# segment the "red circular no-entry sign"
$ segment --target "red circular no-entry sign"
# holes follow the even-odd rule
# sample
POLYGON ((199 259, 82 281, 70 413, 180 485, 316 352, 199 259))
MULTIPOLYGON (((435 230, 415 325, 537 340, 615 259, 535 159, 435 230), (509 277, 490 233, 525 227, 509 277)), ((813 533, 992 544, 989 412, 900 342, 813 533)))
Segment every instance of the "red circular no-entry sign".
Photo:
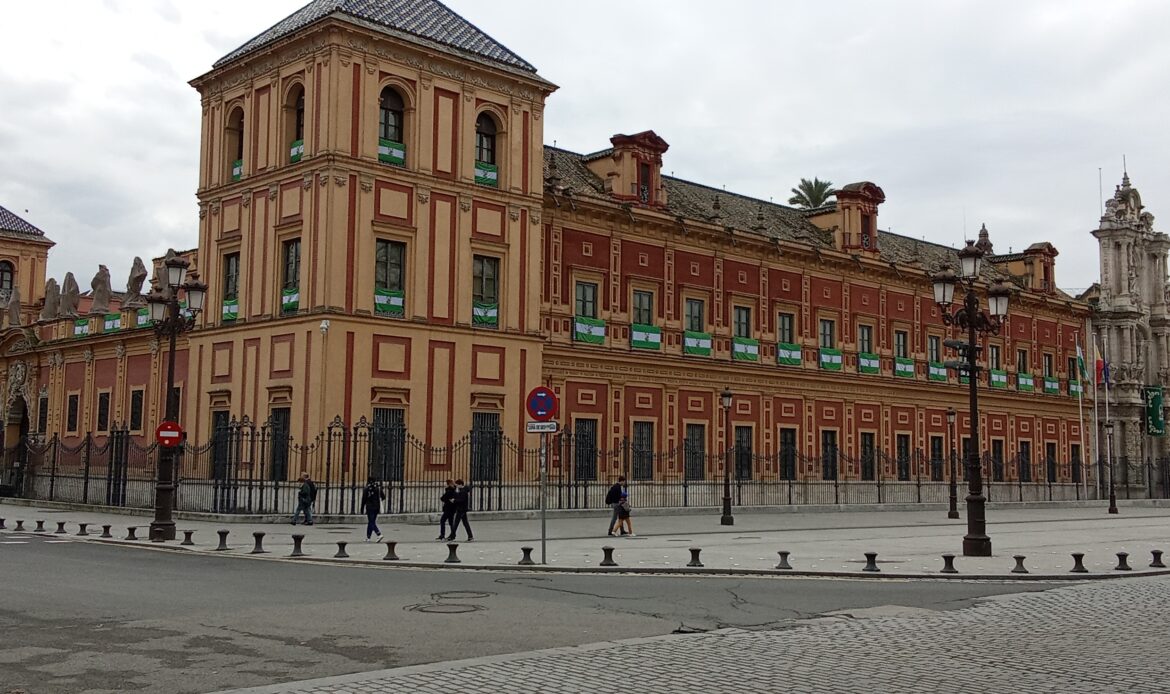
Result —
POLYGON ((162 447, 171 448, 179 446, 182 442, 183 436, 183 431, 181 427, 177 422, 169 421, 163 421, 156 430, 155 434, 157 443, 162 447))
POLYGON ((551 389, 539 386, 531 390, 526 400, 526 408, 529 415, 534 421, 550 421, 556 416, 558 407, 558 399, 551 389))

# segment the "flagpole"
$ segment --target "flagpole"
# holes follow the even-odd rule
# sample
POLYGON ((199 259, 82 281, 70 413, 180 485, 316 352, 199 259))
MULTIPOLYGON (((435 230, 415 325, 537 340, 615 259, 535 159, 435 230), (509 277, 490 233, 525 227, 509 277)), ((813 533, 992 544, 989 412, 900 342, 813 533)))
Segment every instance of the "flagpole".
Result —
MULTIPOLYGON (((1097 386, 1096 359, 1098 355, 1098 342, 1097 335, 1094 331, 1091 336, 1094 348, 1093 360, 1093 365, 1094 371, 1092 379, 1093 396, 1094 400, 1093 415, 1093 435, 1095 471, 1100 475, 1101 469, 1100 463, 1101 457, 1099 413, 1099 408, 1100 400, 1098 396, 1097 386)), ((1101 493, 1103 481, 1099 475, 1096 481, 1098 489, 1099 498, 1101 493)))
MULTIPOLYGON (((1085 372, 1084 367, 1084 359, 1083 354, 1080 349, 1081 345, 1079 341, 1079 330, 1074 333, 1074 341, 1077 348, 1078 354, 1077 366, 1079 371, 1078 375, 1080 378, 1080 388, 1078 394, 1078 417, 1079 429, 1082 441, 1087 445, 1083 411, 1084 381, 1085 372)), ((1081 486, 1087 498, 1087 484, 1085 471, 1082 460, 1079 460, 1075 463, 1082 466, 1081 473, 1081 486)))
MULTIPOLYGON (((1108 343, 1103 336, 1102 343, 1104 388, 1105 392, 1105 413, 1106 427, 1111 430, 1113 425, 1110 415, 1109 407, 1110 391, 1110 377, 1108 343)), ((1107 440, 1107 447, 1108 487, 1110 492, 1111 512, 1115 513, 1113 503, 1114 478, 1113 457, 1113 435, 1108 435, 1107 440)))

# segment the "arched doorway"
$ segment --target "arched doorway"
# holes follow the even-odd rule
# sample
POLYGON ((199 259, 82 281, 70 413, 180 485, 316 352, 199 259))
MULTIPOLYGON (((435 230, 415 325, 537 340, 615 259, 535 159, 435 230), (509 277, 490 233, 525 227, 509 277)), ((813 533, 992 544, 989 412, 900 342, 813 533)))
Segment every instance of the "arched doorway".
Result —
POLYGON ((4 419, 5 425, 2 431, 0 443, 3 447, 3 473, 0 477, 0 496, 23 496, 24 485, 29 459, 27 440, 30 429, 30 422, 25 400, 18 396, 11 399, 6 409, 4 419))

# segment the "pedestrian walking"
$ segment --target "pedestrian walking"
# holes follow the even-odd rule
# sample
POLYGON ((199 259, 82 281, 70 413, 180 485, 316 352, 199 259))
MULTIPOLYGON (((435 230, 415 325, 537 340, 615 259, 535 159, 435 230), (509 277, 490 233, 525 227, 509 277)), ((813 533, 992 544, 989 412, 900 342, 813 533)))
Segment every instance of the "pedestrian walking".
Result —
MULTIPOLYGON (((621 535, 631 537, 635 536, 632 529, 631 508, 628 495, 628 491, 623 490, 621 494, 617 509, 618 519, 616 528, 621 528, 621 535)), ((611 535, 613 534, 611 529, 611 535)))
POLYGON ((366 542, 370 541, 373 535, 377 535, 377 541, 381 542, 383 538, 377 525, 377 519, 381 509, 381 504, 387 496, 374 477, 370 476, 363 494, 361 505, 367 517, 366 542))
POLYGON ((455 483, 456 487, 455 489, 454 502, 455 510, 448 541, 454 541, 456 538, 456 533, 461 522, 467 533, 467 542, 473 541, 473 535, 467 517, 470 493, 471 489, 469 485, 465 485, 463 479, 457 479, 455 483))
POLYGON ((619 506, 625 481, 625 476, 619 476, 617 481, 611 487, 608 491, 604 501, 605 504, 611 507, 612 511, 612 515, 611 520, 608 526, 608 536, 614 535, 614 529, 619 519, 619 506))
POLYGON ((443 541, 447 539, 447 529, 449 525, 452 536, 454 535, 456 506, 455 505, 456 488, 454 480, 448 479, 443 493, 440 498, 442 511, 440 522, 440 533, 436 540, 443 541))
POLYGON ((312 482, 308 471, 301 474, 301 485, 298 491, 297 502, 297 506, 292 519, 292 525, 296 526, 298 517, 303 513, 305 520, 305 525, 313 525, 312 508, 316 498, 317 492, 317 486, 312 482))

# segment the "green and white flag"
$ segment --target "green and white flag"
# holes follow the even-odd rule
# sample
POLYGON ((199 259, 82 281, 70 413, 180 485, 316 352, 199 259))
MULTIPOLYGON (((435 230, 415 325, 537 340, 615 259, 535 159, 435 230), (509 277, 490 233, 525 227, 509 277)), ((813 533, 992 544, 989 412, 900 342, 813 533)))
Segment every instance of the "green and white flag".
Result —
POLYGON ((498 326, 498 303, 478 302, 473 302, 473 325, 484 326, 498 326))
POLYGON ((231 176, 233 181, 239 181, 242 177, 243 167, 243 163, 242 159, 233 162, 231 172, 231 176))
POLYGON ((964 371, 959 377, 959 382, 964 385, 971 383, 969 377, 964 371))
POLYGON ((630 343, 632 348, 654 350, 659 350, 661 346, 661 328, 655 326, 639 324, 633 324, 631 327, 631 334, 630 343))
POLYGON ((1043 381, 1043 392, 1046 394, 1059 394, 1060 391, 1059 386, 1059 380, 1056 378, 1045 377, 1043 381))
POLYGON ((778 343, 777 348, 777 363, 781 365, 798 366, 802 364, 802 351, 799 345, 792 343, 778 343))
POLYGON ((221 313, 221 320, 226 321, 233 321, 238 319, 239 311, 239 304, 238 299, 225 299, 222 304, 221 313))
POLYGON ((121 330, 121 313, 118 314, 106 314, 104 317, 103 328, 103 332, 111 332, 121 330))
POLYGON ((1006 371, 993 369, 989 371, 989 384, 991 388, 1003 389, 1007 387, 1008 383, 1008 376, 1006 371))
POLYGON ((1082 381, 1073 381, 1071 379, 1068 383, 1069 396, 1082 397, 1084 392, 1083 383, 1082 381))
POLYGON ((86 336, 90 334, 90 324, 88 319, 77 319, 74 324, 74 336, 86 336))
POLYGON ((476 184, 490 186, 494 187, 498 186, 498 168, 494 165, 477 161, 475 165, 474 181, 476 184))
POLYGON ((576 316, 574 326, 574 340, 591 344, 604 344, 606 335, 605 320, 592 318, 581 316, 576 316))
POLYGON ((843 360, 842 353, 839 349, 821 348, 819 354, 819 365, 822 370, 841 371, 843 367, 843 360))
POLYGON ((379 162, 402 166, 405 164, 405 145, 391 140, 379 138, 378 156, 379 162))
POLYGON ((378 315, 391 316, 400 316, 404 315, 404 291, 399 290, 379 289, 375 289, 374 301, 375 305, 375 312, 378 315))
POLYGON ((933 362, 928 363, 928 380, 933 381, 938 381, 943 382, 947 381, 947 369, 943 363, 933 362))
POLYGON ((876 374, 880 373, 880 356, 870 353, 858 353, 858 372, 865 374, 876 374))
POLYGON ((293 312, 298 310, 299 306, 299 287, 287 288, 282 291, 282 311, 287 312, 293 312))
POLYGON ((738 337, 733 337, 732 342, 732 354, 733 360, 744 361, 758 361, 759 357, 759 343, 757 339, 738 337))
POLYGON ((708 333, 693 331, 684 331, 684 354, 702 356, 710 356, 712 352, 712 336, 708 333))
POLYGON ((149 308, 141 308, 137 310, 136 317, 136 327, 145 327, 151 324, 149 308))
POLYGON ((895 376, 903 378, 916 378, 916 368, 914 360, 910 358, 895 357, 895 376))
POLYGON ((1018 391, 1027 392, 1034 392, 1034 378, 1029 374, 1017 374, 1017 387, 1018 391))
POLYGON ((290 148, 290 162, 294 163, 298 162, 302 159, 304 152, 304 146, 303 139, 292 141, 290 148))

